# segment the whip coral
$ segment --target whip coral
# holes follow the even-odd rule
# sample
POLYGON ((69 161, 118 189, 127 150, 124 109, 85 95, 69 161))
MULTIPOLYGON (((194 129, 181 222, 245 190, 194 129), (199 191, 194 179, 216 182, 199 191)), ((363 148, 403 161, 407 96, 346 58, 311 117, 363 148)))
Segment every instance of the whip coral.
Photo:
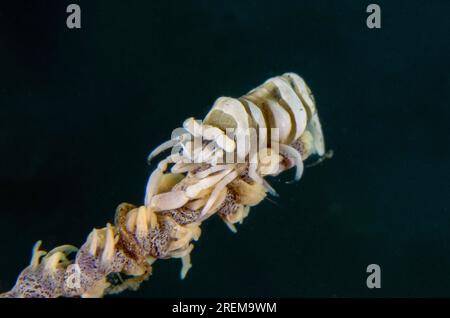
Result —
POLYGON ((236 224, 241 223, 249 214, 250 208, 261 202, 267 194, 278 195, 264 177, 275 176, 286 170, 296 167, 295 180, 299 180, 303 174, 305 160, 313 156, 320 161, 330 155, 325 150, 323 135, 313 95, 301 77, 293 73, 287 73, 269 80, 240 98, 219 97, 203 121, 189 118, 172 138, 158 146, 150 154, 148 159, 152 160, 166 151, 171 150, 170 154, 160 161, 148 180, 145 199, 142 205, 123 203, 117 206, 114 223, 99 229, 93 229, 86 241, 79 249, 69 245, 57 247, 47 253, 41 249, 40 240, 34 247, 30 265, 21 272, 14 287, 0 297, 97 297, 120 292, 126 289, 135 289, 152 274, 152 265, 157 259, 180 258, 182 263, 181 278, 185 277, 191 266, 190 254, 194 246, 192 242, 200 239, 202 222, 214 215, 218 215, 232 231, 236 231, 236 224))

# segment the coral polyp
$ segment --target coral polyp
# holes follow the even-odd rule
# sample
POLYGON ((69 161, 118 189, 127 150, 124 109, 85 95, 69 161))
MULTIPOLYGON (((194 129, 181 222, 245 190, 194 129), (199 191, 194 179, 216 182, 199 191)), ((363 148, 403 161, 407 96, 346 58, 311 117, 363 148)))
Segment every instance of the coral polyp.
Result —
POLYGON ((135 289, 152 275, 152 264, 158 259, 180 258, 182 263, 181 278, 185 277, 191 267, 190 254, 194 247, 193 242, 200 238, 202 222, 217 214, 232 231, 249 215, 250 208, 260 203, 268 195, 278 195, 264 177, 275 176, 291 168, 295 168, 295 180, 299 180, 303 173, 305 159, 314 158, 319 161, 329 156, 325 151, 324 140, 314 98, 309 88, 301 77, 293 73, 287 73, 269 80, 240 98, 219 97, 203 121, 189 118, 172 134, 172 138, 154 149, 147 159, 154 160, 170 149, 170 154, 161 160, 150 176, 146 188, 145 200, 142 205, 123 203, 117 206, 114 223, 99 229, 93 229, 84 244, 78 249, 70 245, 56 247, 48 253, 40 249, 40 240, 34 247, 30 265, 21 272, 13 288, 0 296, 24 298, 39 297, 101 297, 128 289, 135 289))

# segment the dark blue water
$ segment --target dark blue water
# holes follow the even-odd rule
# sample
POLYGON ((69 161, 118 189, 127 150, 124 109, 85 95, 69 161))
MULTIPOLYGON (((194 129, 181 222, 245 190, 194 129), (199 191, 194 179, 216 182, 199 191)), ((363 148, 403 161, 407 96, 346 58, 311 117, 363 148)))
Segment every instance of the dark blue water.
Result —
POLYGON ((0 110, 0 178, 1 224, 0 290, 10 289, 21 269, 27 265, 34 242, 41 238, 46 249, 65 243, 80 245, 92 228, 112 222, 115 208, 122 201, 141 203, 147 178, 153 167, 146 166, 146 155, 189 116, 203 117, 218 96, 239 96, 271 77, 290 70, 303 76, 315 94, 328 148, 335 150, 333 159, 306 171, 300 183, 288 186, 289 173, 271 182, 281 196, 256 206, 234 236, 218 218, 204 223, 203 234, 192 255, 193 268, 184 281, 179 280, 179 260, 157 261, 153 277, 136 292, 124 292, 121 296, 137 297, 198 296, 378 297, 383 296, 419 297, 450 296, 450 194, 449 177, 450 26, 448 1, 376 1, 382 9, 382 29, 373 30, 366 28, 366 1, 193 1, 77 1, 82 11, 82 30, 68 30, 65 25, 67 1, 8 1, 0 6, 0 110), (373 263, 381 265, 381 289, 369 290, 366 286, 366 266, 373 263))

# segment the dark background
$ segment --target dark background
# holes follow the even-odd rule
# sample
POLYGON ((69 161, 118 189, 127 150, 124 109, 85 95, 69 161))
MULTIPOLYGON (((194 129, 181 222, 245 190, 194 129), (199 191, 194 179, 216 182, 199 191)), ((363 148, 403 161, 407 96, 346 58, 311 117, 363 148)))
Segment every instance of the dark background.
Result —
POLYGON ((116 205, 122 201, 141 203, 147 178, 153 168, 146 165, 146 155, 189 116, 203 117, 218 96, 239 96, 273 76, 289 71, 302 75, 315 94, 328 147, 335 151, 334 158, 306 171, 300 183, 288 186, 289 173, 271 182, 281 195, 254 208, 235 236, 215 217, 203 225, 203 234, 192 255, 193 267, 184 281, 179 280, 180 260, 157 261, 152 278, 136 292, 124 292, 120 296, 141 297, 231 296, 346 297, 411 297, 450 296, 449 122, 450 80, 449 1, 375 1, 382 9, 382 30, 371 30, 366 27, 368 1, 110 1, 71 1, 82 6, 82 30, 66 29, 66 1, 4 1, 0 8, 0 181, 1 221, 0 291, 11 288, 19 272, 28 264, 33 243, 41 238, 46 250, 67 242, 80 246, 93 226, 100 227, 112 221, 116 205), (374 263, 382 266, 381 290, 369 290, 366 286, 366 265, 374 263))

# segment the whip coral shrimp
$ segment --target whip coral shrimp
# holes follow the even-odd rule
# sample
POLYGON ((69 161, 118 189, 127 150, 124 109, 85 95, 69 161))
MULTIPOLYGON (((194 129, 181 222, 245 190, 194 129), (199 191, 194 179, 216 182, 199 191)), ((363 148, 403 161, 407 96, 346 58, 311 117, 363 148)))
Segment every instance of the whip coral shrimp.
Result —
POLYGON ((147 157, 150 162, 170 149, 170 154, 161 160, 149 177, 145 191, 145 198, 142 205, 123 203, 117 206, 114 223, 99 229, 93 229, 80 249, 67 245, 57 247, 48 253, 40 250, 40 241, 35 245, 30 265, 23 270, 12 289, 0 297, 101 297, 128 289, 134 290, 152 274, 152 264, 159 259, 180 258, 182 265, 180 276, 184 278, 192 266, 190 254, 201 235, 200 227, 205 220, 217 214, 232 231, 236 233, 236 224, 241 223, 249 214, 251 207, 256 206, 269 195, 279 195, 265 178, 269 176, 276 176, 291 168, 295 168, 294 181, 299 181, 304 171, 304 161, 311 157, 317 157, 319 162, 331 155, 325 152, 324 140, 314 98, 309 88, 301 77, 293 73, 287 73, 268 80, 261 85, 239 98, 221 97, 217 99, 203 121, 189 117, 170 139, 155 148, 147 157))

